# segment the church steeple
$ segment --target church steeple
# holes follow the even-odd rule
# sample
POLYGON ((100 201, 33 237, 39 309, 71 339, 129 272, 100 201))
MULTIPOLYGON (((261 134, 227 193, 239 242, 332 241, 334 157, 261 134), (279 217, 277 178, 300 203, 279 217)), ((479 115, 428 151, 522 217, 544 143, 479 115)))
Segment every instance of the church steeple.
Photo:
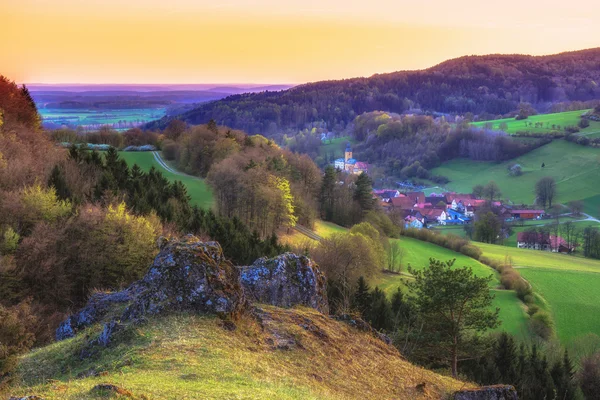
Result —
POLYGON ((345 151, 345 162, 352 158, 352 151, 350 143, 347 143, 347 145, 345 151))

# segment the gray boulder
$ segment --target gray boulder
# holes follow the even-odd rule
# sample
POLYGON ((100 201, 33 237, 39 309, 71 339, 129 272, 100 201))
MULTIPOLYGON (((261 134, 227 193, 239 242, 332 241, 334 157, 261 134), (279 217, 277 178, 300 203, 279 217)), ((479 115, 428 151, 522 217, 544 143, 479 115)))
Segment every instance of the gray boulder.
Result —
POLYGON ((454 394, 454 400, 518 400, 517 392, 513 386, 507 385, 495 385, 493 386, 489 386, 478 388, 479 389, 462 390, 454 394))
POLYGON ((314 308, 323 313, 328 314, 328 304, 326 290, 326 279, 316 263, 304 256, 299 256, 292 253, 286 253, 270 259, 262 258, 255 261, 252 265, 240 267, 242 284, 247 297, 253 301, 283 307, 290 307, 296 305, 302 305, 314 308))
POLYGON ((162 243, 160 252, 155 259, 149 271, 144 278, 136 283, 136 293, 132 302, 124 312, 122 320, 133 320, 168 311, 190 311, 201 313, 216 314, 220 316, 235 316, 242 312, 246 305, 244 291, 240 283, 239 272, 224 256, 220 245, 216 242, 202 242, 190 234, 181 240, 162 243))

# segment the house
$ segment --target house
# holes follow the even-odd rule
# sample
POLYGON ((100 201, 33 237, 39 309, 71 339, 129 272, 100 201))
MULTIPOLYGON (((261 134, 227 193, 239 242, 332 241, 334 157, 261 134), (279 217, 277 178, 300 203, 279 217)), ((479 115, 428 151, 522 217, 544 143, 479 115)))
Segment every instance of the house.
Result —
POLYGON ((423 222, 416 217, 408 215, 404 220, 405 220, 405 228, 422 229, 424 226, 423 222))
POLYGON ((356 174, 364 173, 368 173, 369 165, 368 163, 364 162, 357 161, 354 166, 354 168, 353 173, 356 174))
POLYGON ((518 209, 516 210, 511 210, 511 214, 513 218, 518 219, 540 219, 544 214, 544 210, 530 210, 518 209))
POLYGON ((446 209, 448 200, 447 200, 446 196, 442 195, 440 196, 429 196, 425 197, 425 201, 426 203, 430 203, 434 206, 432 207, 437 207, 441 208, 443 202, 443 208, 446 209))
POLYGON ((448 209, 445 211, 447 216, 446 224, 453 225, 460 225, 467 224, 471 222, 471 218, 468 217, 464 215, 464 214, 452 209, 448 209))
POLYGON ((374 189, 373 194, 378 197, 384 201, 390 201, 390 199, 401 196, 400 192, 398 190, 388 189, 382 189, 380 190, 375 190, 374 189))
POLYGON ((410 198, 406 196, 407 197, 400 197, 392 198, 391 201, 392 207, 396 209, 405 210, 410 210, 414 208, 416 203, 410 198))
POLYGON ((334 166, 336 169, 343 170, 345 169, 345 162, 344 158, 339 158, 334 161, 334 166))
POLYGON ((545 234, 533 231, 531 232, 519 232, 517 235, 517 247, 521 248, 548 251, 566 253, 570 253, 574 251, 575 247, 566 242, 563 237, 545 234))
POLYGON ((426 223, 438 223, 441 225, 446 225, 447 215, 445 211, 441 209, 437 208, 432 208, 424 210, 423 209, 422 214, 424 215, 426 223))
POLYGON ((414 203, 422 203, 424 202, 426 197, 424 192, 409 192, 405 193, 406 197, 410 198, 413 202, 414 203))

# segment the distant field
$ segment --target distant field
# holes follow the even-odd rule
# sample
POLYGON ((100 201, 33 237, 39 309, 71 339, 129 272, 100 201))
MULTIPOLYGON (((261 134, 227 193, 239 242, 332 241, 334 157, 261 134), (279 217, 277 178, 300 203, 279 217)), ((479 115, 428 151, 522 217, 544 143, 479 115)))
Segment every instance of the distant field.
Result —
MULTIPOLYGON (((497 120, 476 122, 471 125, 482 127, 487 124, 492 124, 492 129, 496 130, 500 130, 500 124, 507 123, 507 133, 512 134, 522 131, 528 131, 532 133, 549 133, 555 131, 563 132, 566 126, 577 126, 581 115, 590 110, 579 110, 559 113, 547 114, 543 114, 532 116, 524 120, 515 120, 515 118, 501 119, 497 120), (538 122, 538 127, 534 126, 538 122), (541 127, 539 123, 542 123, 541 127)), ((582 134, 592 135, 596 133, 600 134, 600 122, 590 121, 590 127, 581 130, 582 134)))
POLYGON ((599 209, 592 215, 598 215, 600 208, 600 187, 597 183, 597 178, 600 171, 600 149, 585 147, 561 140, 556 140, 551 143, 515 159, 503 163, 479 162, 466 159, 456 159, 445 163, 441 166, 432 170, 433 174, 446 176, 452 181, 447 185, 447 189, 469 193, 475 184, 484 184, 493 179, 500 187, 504 198, 517 203, 532 204, 535 196, 533 191, 536 182, 542 177, 551 176, 556 179, 558 195, 556 201, 565 203, 569 201, 587 199, 586 203, 589 207, 599 209), (520 164, 523 169, 523 175, 518 177, 511 177, 507 172, 507 167, 516 163, 520 164), (545 163, 544 169, 540 166, 545 163))
POLYGON ((110 125, 122 123, 129 123, 137 125, 157 119, 159 119, 165 115, 165 108, 125 109, 52 109, 40 108, 39 111, 43 119, 43 123, 50 123, 62 125, 87 126, 106 125, 110 125))
POLYGON ((193 177, 185 175, 176 175, 164 169, 154 158, 152 152, 120 152, 119 155, 125 159, 130 166, 137 164, 143 171, 149 171, 151 167, 154 167, 162 173, 165 177, 171 181, 179 180, 186 186, 191 199, 191 203, 197 205, 202 208, 209 209, 213 207, 214 201, 212 191, 203 179, 193 177))

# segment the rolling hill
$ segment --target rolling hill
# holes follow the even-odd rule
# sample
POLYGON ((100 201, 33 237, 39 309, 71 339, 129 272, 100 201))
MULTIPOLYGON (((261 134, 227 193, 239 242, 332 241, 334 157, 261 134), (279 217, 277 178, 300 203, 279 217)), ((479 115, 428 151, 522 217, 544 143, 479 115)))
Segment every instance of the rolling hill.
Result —
MULTIPOLYGON (((596 83, 600 80, 600 48, 545 56, 507 55, 468 56, 450 60, 422 71, 404 71, 377 75, 367 78, 356 78, 337 81, 327 81, 305 84, 287 90, 235 95, 200 106, 177 117, 192 124, 206 123, 212 118, 220 124, 254 133, 269 134, 285 128, 304 128, 307 123, 322 122, 329 128, 344 127, 361 113, 378 110, 401 113, 411 107, 419 107, 423 110, 452 113, 478 113, 504 114, 516 109, 519 102, 529 102, 542 109, 548 102, 579 100, 588 100, 600 98, 600 89, 596 83)), ((167 117, 146 125, 150 129, 165 128, 173 117, 167 117)))

